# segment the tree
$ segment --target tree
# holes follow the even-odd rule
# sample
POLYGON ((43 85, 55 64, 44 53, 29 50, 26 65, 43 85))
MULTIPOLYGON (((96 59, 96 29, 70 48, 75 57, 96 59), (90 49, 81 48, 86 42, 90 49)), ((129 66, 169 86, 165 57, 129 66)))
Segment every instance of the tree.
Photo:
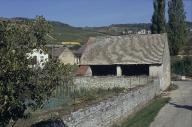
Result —
POLYGON ((168 4, 168 13, 169 17, 168 26, 168 37, 169 41, 170 51, 172 55, 177 55, 179 51, 185 43, 186 42, 187 34, 187 29, 186 22, 186 18, 184 10, 183 1, 181 0, 170 0, 168 4))
POLYGON ((157 34, 158 32, 158 5, 157 0, 154 0, 153 4, 154 8, 153 16, 152 17, 152 21, 151 30, 152 34, 157 34))
POLYGON ((52 92, 58 84, 61 79, 61 75, 59 70, 62 70, 65 74, 65 68, 61 65, 59 61, 51 59, 45 66, 43 69, 39 69, 29 68, 30 60, 28 59, 26 54, 30 52, 35 48, 45 48, 46 40, 45 34, 49 32, 49 25, 44 18, 41 16, 32 21, 21 24, 5 22, 0 22, 0 65, 0 126, 6 126, 10 121, 10 120, 14 121, 25 116, 25 112, 27 108, 37 109, 37 108, 42 106, 43 102, 51 96, 52 92))
POLYGON ((165 33, 166 31, 166 27, 165 12, 165 0, 154 0, 153 3, 154 8, 154 12, 152 18, 152 23, 151 28, 152 34, 156 34, 165 33))
POLYGON ((158 2, 158 9, 159 9, 158 13, 159 11, 158 16, 158 23, 159 21, 158 25, 159 23, 158 32, 161 33, 165 33, 166 31, 166 27, 165 12, 165 0, 158 0, 159 4, 158 2))
MULTIPOLYGON (((27 61, 24 56, 22 50, 26 51, 25 47, 22 46, 23 48, 17 46, 16 44, 20 38, 24 37, 26 33, 22 33, 23 31, 21 32, 21 29, 15 27, 14 28, 15 24, 10 25, 10 24, 1 23, 1 30, 2 28, 1 35, 1 42, 2 46, 0 48, 0 77, 0 121, 0 126, 5 126, 9 121, 11 119, 15 120, 16 118, 21 117, 21 116, 24 112, 25 108, 26 108, 18 98, 20 98, 20 93, 22 93, 22 86, 25 86, 25 81, 29 80, 25 78, 29 75, 28 70, 24 65, 26 65, 26 61, 27 61), (16 43, 13 43, 14 39, 16 43)), ((19 43, 25 43, 25 40, 21 39, 23 40, 19 43)))

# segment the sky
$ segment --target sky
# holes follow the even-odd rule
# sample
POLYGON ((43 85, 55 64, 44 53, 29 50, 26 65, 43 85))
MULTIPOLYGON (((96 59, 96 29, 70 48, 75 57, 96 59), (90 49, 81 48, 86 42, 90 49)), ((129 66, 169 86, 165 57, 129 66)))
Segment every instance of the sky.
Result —
MULTIPOLYGON (((22 17, 33 18, 37 15, 42 15, 48 20, 58 21, 69 24, 73 26, 106 26, 112 24, 136 23, 147 23, 151 22, 151 18, 153 11, 153 0, 0 0, 0 17, 4 17, 8 18, 15 17, 22 17)), ((183 0, 187 19, 187 21, 192 21, 192 0, 183 0)))

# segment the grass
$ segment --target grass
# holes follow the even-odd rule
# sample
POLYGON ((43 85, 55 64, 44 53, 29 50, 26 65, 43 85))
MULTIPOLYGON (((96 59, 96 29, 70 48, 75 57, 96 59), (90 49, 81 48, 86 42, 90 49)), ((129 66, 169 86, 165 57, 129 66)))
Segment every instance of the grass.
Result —
MULTIPOLYGON (((70 101, 73 102, 67 106, 70 106, 69 111, 71 112, 72 110, 70 109, 78 109, 86 107, 90 105, 97 104, 97 103, 112 97, 115 96, 120 95, 118 94, 123 93, 129 89, 120 88, 116 88, 116 87, 112 89, 100 89, 102 88, 96 89, 92 89, 88 91, 84 91, 83 89, 78 92, 75 93, 75 100, 70 101)), ((65 106, 64 108, 66 108, 65 106)))
POLYGON ((154 119, 162 107, 169 102, 170 98, 157 98, 154 100, 147 106, 141 110, 137 112, 136 113, 135 115, 129 118, 125 121, 119 126, 120 125, 114 125, 114 127, 149 127, 150 124, 154 119))

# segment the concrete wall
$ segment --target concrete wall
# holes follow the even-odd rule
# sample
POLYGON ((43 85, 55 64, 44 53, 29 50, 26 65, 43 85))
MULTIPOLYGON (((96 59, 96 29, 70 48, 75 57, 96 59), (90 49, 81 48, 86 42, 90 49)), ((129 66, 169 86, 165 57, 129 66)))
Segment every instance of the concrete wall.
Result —
POLYGON ((152 78, 146 76, 142 76, 134 77, 135 76, 130 77, 126 76, 127 77, 119 76, 121 77, 113 76, 91 76, 93 77, 87 76, 79 76, 74 78, 74 83, 77 89, 83 88, 90 89, 100 88, 107 89, 116 87, 123 88, 131 88, 135 87, 139 85, 143 85, 147 84, 147 83, 152 81, 152 78))
POLYGON ((151 65, 149 68, 149 75, 152 77, 158 77, 160 80, 160 88, 162 91, 166 90, 169 86, 171 82, 171 74, 170 59, 170 54, 169 50, 168 43, 165 43, 164 53, 163 54, 162 65, 151 65))
POLYGON ((169 86, 171 82, 171 69, 170 65, 171 67, 170 62, 170 55, 168 43, 165 43, 165 46, 163 58, 163 62, 161 75, 162 83, 160 85, 161 90, 166 90, 169 86))
POLYGON ((129 115, 136 111, 140 109, 147 103, 160 93, 159 82, 160 81, 156 80, 155 81, 149 84, 142 87, 140 87, 131 91, 130 92, 119 95, 99 103, 99 104, 82 109, 77 110, 79 111, 74 112, 67 116, 62 117, 64 121, 68 126, 69 127, 109 127, 116 122, 125 118, 129 115))

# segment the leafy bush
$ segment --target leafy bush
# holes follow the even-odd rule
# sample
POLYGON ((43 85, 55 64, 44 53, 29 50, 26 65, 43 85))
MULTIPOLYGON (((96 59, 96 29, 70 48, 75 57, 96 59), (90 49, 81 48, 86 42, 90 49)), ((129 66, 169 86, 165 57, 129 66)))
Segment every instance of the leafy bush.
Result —
POLYGON ((185 58, 181 60, 179 60, 177 61, 172 63, 171 67, 172 69, 172 73, 180 75, 192 76, 192 59, 189 57, 185 58))
POLYGON ((20 118, 25 117, 25 111, 30 108, 35 109, 42 106, 43 102, 49 98, 57 85, 64 80, 70 79, 70 72, 67 66, 60 64, 60 62, 56 60, 51 60, 47 63, 43 69, 39 68, 31 68, 27 65, 30 65, 29 60, 26 54, 30 52, 34 49, 44 49, 47 42, 45 36, 49 32, 50 26, 42 16, 38 16, 33 22, 27 22, 22 24, 18 24, 7 22, 0 22, 0 83, 0 126, 5 126, 11 121, 16 121, 20 118))

